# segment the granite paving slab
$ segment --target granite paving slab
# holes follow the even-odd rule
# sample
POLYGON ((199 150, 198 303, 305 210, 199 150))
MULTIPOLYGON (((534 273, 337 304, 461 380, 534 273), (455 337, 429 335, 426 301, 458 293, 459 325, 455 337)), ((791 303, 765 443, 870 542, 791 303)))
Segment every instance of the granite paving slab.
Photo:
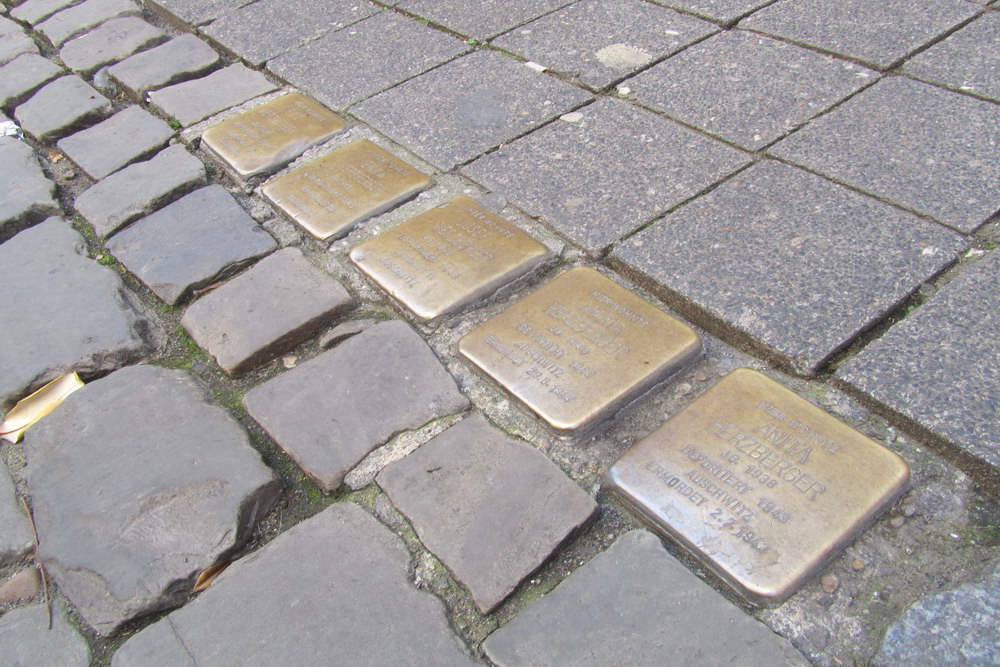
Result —
POLYGON ((398 665, 476 665, 449 627, 443 604, 432 595, 415 589, 409 583, 409 555, 400 540, 358 506, 340 502, 283 533, 259 551, 233 564, 201 597, 130 638, 112 658, 113 667, 133 667, 168 664, 201 665, 293 664, 398 665))
POLYGON ((273 238, 253 220, 221 185, 211 185, 193 192, 138 221, 112 238, 107 244, 108 249, 155 294, 171 306, 189 297, 193 290, 209 285, 274 250, 277 246, 273 238))
POLYGON ((219 62, 219 56, 213 49, 196 36, 189 34, 184 34, 150 50, 135 54, 108 69, 108 73, 134 100, 142 102, 147 92, 206 73, 219 62))
POLYGON ((254 0, 148 0, 151 7, 158 10, 161 14, 174 18, 183 24, 200 25, 207 23, 225 14, 253 1, 254 0))
POLYGON ((246 272, 199 299, 186 310, 181 321, 196 342, 210 353, 227 373, 238 375, 261 363, 273 359, 313 336, 333 318, 349 308, 352 302, 350 295, 339 283, 312 265, 298 248, 284 248, 265 258, 246 272))
POLYGON ((0 190, 0 242, 5 241, 23 229, 50 216, 61 214, 59 206, 53 197, 56 184, 47 178, 40 166, 32 148, 21 140, 11 137, 0 137, 0 182, 3 186, 0 190))
POLYGON ((87 0, 79 4, 60 11, 36 26, 36 30, 42 33, 55 47, 59 47, 69 39, 93 28, 110 19, 125 16, 141 16, 141 7, 131 0, 87 0))
POLYGON ((421 73, 466 51, 468 47, 459 40, 393 12, 381 12, 352 25, 349 29, 332 32, 268 61, 267 70, 335 110, 342 110, 357 102, 421 73))
POLYGON ((741 21, 740 27, 756 30, 856 60, 874 68, 887 70, 918 49, 932 42, 976 14, 981 8, 964 0, 844 0, 835 4, 822 0, 780 0, 741 21))
POLYGON ((203 33, 212 40, 248 63, 257 66, 304 43, 314 40, 329 32, 354 23, 375 13, 379 10, 374 4, 358 0, 259 0, 226 14, 203 29, 203 33))
POLYGON ((28 520, 15 493, 15 487, 6 466, 0 466, 0 568, 14 563, 32 550, 34 543, 32 531, 28 520))
POLYGON ((88 378, 138 361, 155 350, 160 329, 149 317, 133 295, 128 292, 117 274, 86 257, 84 239, 60 218, 50 218, 0 245, 0 282, 5 288, 0 294, 0 312, 11 314, 4 326, 4 343, 0 348, 0 409, 9 408, 14 402, 58 376, 75 370, 88 378))
POLYGON ((5 64, 23 54, 28 53, 38 53, 38 46, 31 37, 22 31, 18 30, 17 31, 12 30, 6 32, 0 33, 0 65, 5 64))
POLYGON ((646 65, 669 55, 717 30, 717 26, 681 13, 640 0, 581 0, 491 40, 493 45, 574 78, 595 89, 601 89, 646 65))
POLYGON ((523 441, 514 440, 488 423, 483 416, 475 414, 430 440, 410 455, 384 469, 375 480, 399 510, 408 517, 420 539, 471 593, 480 612, 490 613, 552 555, 554 551, 597 512, 597 504, 542 453, 523 441))
POLYGON ((730 31, 712 37, 626 81, 634 97, 644 104, 750 150, 757 150, 787 134, 800 125, 876 79, 878 75, 870 70, 767 37, 743 31, 730 31))
POLYGON ((997 419, 997 406, 1000 402, 1000 378, 995 361, 1000 358, 1000 295, 996 288, 1000 278, 1000 253, 993 252, 943 288, 928 302, 838 369, 838 377, 930 434, 953 443, 972 456, 996 468, 1000 468, 1000 423, 997 419))
POLYGON ((625 102, 611 99, 602 99, 580 110, 581 116, 577 122, 556 121, 465 166, 462 172, 505 196, 532 215, 541 215, 551 225, 595 256, 612 243, 749 162, 747 155, 625 102))
POLYGON ((906 72, 919 78, 1000 102, 1000 49, 996 48, 1000 41, 1000 12, 989 12, 934 46, 907 61, 903 67, 906 72))
POLYGON ((79 3, 82 0, 28 0, 14 7, 10 12, 10 16, 29 25, 33 26, 52 15, 53 13, 79 3))
POLYGON ((92 382, 72 394, 56 410, 34 426, 25 439, 25 475, 39 537, 38 557, 83 618, 100 634, 107 635, 132 618, 183 603, 199 573, 242 544, 276 498, 280 485, 249 443, 247 433, 222 409, 204 401, 204 392, 184 371, 134 365, 92 382))
POLYGON ((478 51, 462 57, 375 96, 355 106, 351 111, 360 119, 375 127, 428 161, 446 171, 514 138, 590 99, 590 95, 574 86, 526 67, 514 59, 494 51, 478 51))
POLYGON ((95 89, 77 76, 69 75, 57 79, 45 85, 26 102, 17 107, 14 114, 22 129, 41 143, 47 143, 90 125, 111 113, 112 107, 111 102, 95 89))
POLYGON ((772 0, 654 0, 659 4, 693 13, 719 22, 726 25, 731 24, 740 18, 774 1, 772 0))
POLYGON ((40 87, 65 71, 62 68, 43 57, 34 53, 27 53, 19 56, 0 68, 0 109, 8 112, 26 99, 40 87))
POLYGON ((149 160, 133 164, 113 174, 86 190, 76 199, 75 206, 77 210, 95 230, 100 237, 106 238, 134 220, 155 210, 206 182, 207 178, 204 165, 181 145, 170 145, 149 160))
POLYGON ((46 604, 40 603, 9 611, 0 618, 0 664, 22 667, 57 665, 61 667, 87 667, 90 663, 90 651, 85 640, 69 623, 63 605, 55 604, 53 611, 51 628, 49 621, 49 612, 46 604))
POLYGON ((769 149, 772 153, 827 176, 936 219, 961 231, 972 232, 1000 208, 1000 111, 999 106, 901 77, 891 77, 879 82, 769 149))
POLYGON ((344 475, 371 451, 401 431, 418 428, 433 419, 463 411, 469 402, 458 390, 455 382, 420 336, 402 321, 394 320, 375 325, 311 360, 249 391, 243 400, 248 412, 292 458, 327 494, 341 486, 344 475))
POLYGON ((174 133, 168 124, 137 106, 129 106, 101 123, 56 142, 58 147, 92 179, 99 180, 138 160, 147 158, 164 146, 174 133))
POLYGON ((555 588, 487 638, 483 645, 487 657, 502 667, 521 665, 621 665, 652 666, 668 664, 717 665, 809 665, 805 658, 785 640, 741 610, 691 573, 664 549, 658 538, 646 531, 635 530, 619 538, 611 548, 593 558, 555 588))
POLYGON ((167 39, 166 33, 134 15, 109 20, 93 30, 64 44, 59 52, 59 56, 65 65, 76 72, 88 75, 100 67, 123 60, 135 52, 157 45, 167 39))
POLYGON ((215 114, 259 96, 277 89, 265 76, 238 63, 224 68, 204 77, 172 85, 149 93, 148 97, 152 106, 186 127, 215 114))
POLYGON ((444 26, 461 34, 477 38, 488 38, 568 4, 571 0, 480 0, 476 2, 469 2, 465 0, 401 0, 396 6, 437 24, 444 26))

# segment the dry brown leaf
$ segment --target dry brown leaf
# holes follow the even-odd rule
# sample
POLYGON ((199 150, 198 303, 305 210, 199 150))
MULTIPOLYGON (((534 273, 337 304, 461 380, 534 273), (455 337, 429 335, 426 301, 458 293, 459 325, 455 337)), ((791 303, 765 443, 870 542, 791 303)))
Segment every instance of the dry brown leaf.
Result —
POLYGON ((195 582, 192 592, 200 592, 210 587, 215 580, 224 570, 228 568, 231 563, 230 561, 222 561, 211 566, 200 573, 195 582))

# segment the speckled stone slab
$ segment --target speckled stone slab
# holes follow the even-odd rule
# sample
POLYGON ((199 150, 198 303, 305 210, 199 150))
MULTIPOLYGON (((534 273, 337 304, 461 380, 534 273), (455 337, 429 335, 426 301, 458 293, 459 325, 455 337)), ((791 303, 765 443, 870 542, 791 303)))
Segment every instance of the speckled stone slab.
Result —
POLYGON ((1000 47, 1000 12, 991 12, 984 15, 938 44, 910 59, 904 66, 904 71, 920 78, 1000 102, 1000 47))
POLYGON ((726 24, 732 23, 739 18, 767 4, 774 0, 655 0, 660 4, 686 11, 726 24))
POLYGON ((150 50, 135 54, 108 69, 108 73, 133 99, 142 102, 146 92, 201 75, 213 67, 219 60, 218 54, 200 39, 192 34, 184 34, 150 50))
POLYGON ((402 0, 395 5, 437 24, 442 25, 461 34, 477 38, 488 38, 567 4, 570 0, 480 0, 476 2, 468 2, 464 0, 402 0))
POLYGON ((65 76, 48 83, 26 102, 17 107, 14 116, 23 129, 41 143, 46 143, 93 124, 111 112, 112 106, 109 100, 91 86, 77 76, 65 76))
POLYGON ((153 92, 149 94, 150 104, 163 113, 186 127, 215 114, 278 88, 260 73, 249 69, 240 63, 236 63, 199 79, 182 82, 153 92))
POLYGON ((165 122, 137 106, 130 106, 92 127, 60 140, 56 145, 91 178, 99 180, 137 160, 145 158, 160 149, 174 134, 173 129, 165 122))
POLYGON ((200 25, 211 21, 253 1, 254 0, 147 0, 154 10, 183 24, 200 25))

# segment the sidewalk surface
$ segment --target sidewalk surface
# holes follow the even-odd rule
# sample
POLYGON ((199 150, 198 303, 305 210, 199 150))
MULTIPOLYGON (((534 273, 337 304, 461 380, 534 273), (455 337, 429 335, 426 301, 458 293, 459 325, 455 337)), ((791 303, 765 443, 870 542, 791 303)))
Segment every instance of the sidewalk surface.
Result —
MULTIPOLYGON (((499 665, 998 664, 1000 655, 1000 3, 983 0, 98 0, 3 0, 0 9, 0 412, 63 373, 77 371, 86 384, 0 455, 0 665, 495 664, 499 665), (619 457, 732 371, 746 367, 762 373, 902 457, 911 469, 907 491, 779 605, 750 606, 699 558, 656 533, 610 491, 605 473, 619 457), (624 397, 577 432, 557 433, 517 399, 536 385, 487 380, 464 337, 575 266, 595 269, 637 298, 682 320, 700 336, 704 354, 686 353, 679 374, 624 397), (512 262, 502 277, 470 286, 438 255, 512 262), (417 289, 434 269, 466 292, 438 304, 417 289), (473 231, 514 239, 511 258, 468 242, 473 231), (197 577, 225 567, 206 590, 192 591, 197 577), (422 214, 408 234, 378 236, 422 214)), ((516 327, 535 347, 484 340, 505 364, 557 359, 566 352, 529 326, 530 314, 516 327)), ((543 400, 577 400, 559 384, 543 400)), ((602 295, 633 323, 649 320, 602 295)), ((660 354, 655 338, 640 353, 660 354)))

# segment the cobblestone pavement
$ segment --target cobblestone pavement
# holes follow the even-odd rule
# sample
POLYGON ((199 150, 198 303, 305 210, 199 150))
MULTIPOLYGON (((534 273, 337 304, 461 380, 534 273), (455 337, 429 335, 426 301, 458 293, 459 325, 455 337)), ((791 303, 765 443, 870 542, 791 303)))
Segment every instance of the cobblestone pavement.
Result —
MULTIPOLYGON (((983 0, 398 0, 3 0, 0 22, 0 411, 64 372, 77 371, 87 384, 0 453, 0 665, 469 664, 996 664, 1000 657, 1000 3, 983 0), (760 371, 902 457, 910 467, 910 487, 782 604, 751 606, 703 559, 655 533, 610 491, 605 473, 620 456, 733 370, 760 371), (623 288, 615 313, 645 324, 626 299, 673 314, 692 342, 658 375, 643 376, 628 396, 599 383, 610 398, 596 421, 545 424, 528 382, 485 379, 468 335, 576 266, 568 284, 609 278, 623 288), (481 252, 447 216, 460 208, 515 243, 504 274, 460 287, 449 304, 431 301, 399 261, 377 257, 388 230, 436 219, 462 253, 481 252), (193 593, 196 577, 227 565, 211 586, 193 593), (254 154, 253 144, 274 135, 279 149, 254 154)), ((564 354, 535 330, 534 352, 485 339, 507 361, 564 354)), ((425 236, 396 234, 410 268, 436 260, 425 236)), ((654 357, 662 341, 654 337, 640 351, 654 357)), ((576 400, 557 384, 545 395, 576 400)))

